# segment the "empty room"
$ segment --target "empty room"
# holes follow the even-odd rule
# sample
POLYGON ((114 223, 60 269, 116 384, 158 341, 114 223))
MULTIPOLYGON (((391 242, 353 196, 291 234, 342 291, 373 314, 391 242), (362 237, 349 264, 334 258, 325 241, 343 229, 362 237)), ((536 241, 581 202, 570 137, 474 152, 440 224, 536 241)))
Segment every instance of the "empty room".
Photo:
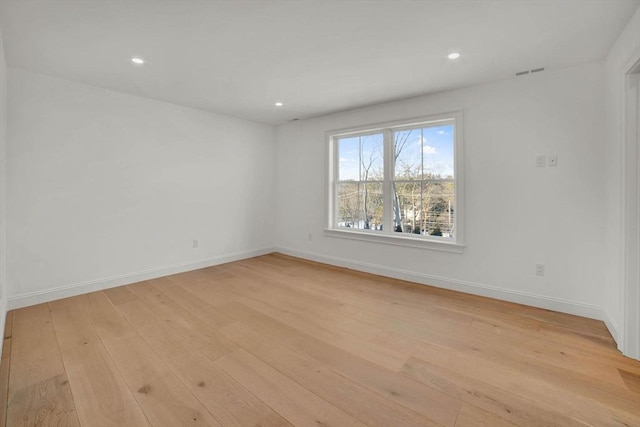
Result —
POLYGON ((0 427, 363 426, 389 427, 640 426, 640 0, 0 0, 0 332, 0 427))

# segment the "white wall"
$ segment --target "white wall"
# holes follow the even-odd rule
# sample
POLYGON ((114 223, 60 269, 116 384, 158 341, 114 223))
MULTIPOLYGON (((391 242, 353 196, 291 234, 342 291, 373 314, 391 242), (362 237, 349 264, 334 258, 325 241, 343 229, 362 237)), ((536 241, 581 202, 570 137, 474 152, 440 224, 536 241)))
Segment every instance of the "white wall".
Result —
POLYGON ((606 276, 603 302, 609 318, 608 325, 617 341, 619 346, 623 345, 623 333, 622 329, 624 325, 623 312, 622 238, 623 228, 622 223, 623 153, 623 126, 624 76, 632 60, 640 56, 640 9, 639 7, 613 46, 606 60, 606 113, 607 133, 604 141, 605 145, 606 173, 606 252, 606 276))
POLYGON ((11 308, 101 288, 269 251, 274 241, 274 171, 275 131, 273 127, 133 96, 24 71, 9 67, 8 148, 8 291, 11 308), (199 249, 192 248, 193 239, 199 239, 199 249))
POLYGON ((592 63, 567 69, 550 71, 500 82, 409 99, 287 124, 278 128, 277 175, 276 179, 277 203, 278 246, 283 252, 363 270, 598 318, 602 318, 602 295, 605 223, 604 122, 604 63, 592 63), (462 254, 376 244, 324 236, 325 218, 326 143, 325 132, 329 130, 445 112, 463 110, 466 187, 465 238, 467 246, 462 254), (535 159, 538 154, 559 155, 558 168, 535 168, 535 159), (536 263, 546 264, 546 276, 534 275, 536 263))

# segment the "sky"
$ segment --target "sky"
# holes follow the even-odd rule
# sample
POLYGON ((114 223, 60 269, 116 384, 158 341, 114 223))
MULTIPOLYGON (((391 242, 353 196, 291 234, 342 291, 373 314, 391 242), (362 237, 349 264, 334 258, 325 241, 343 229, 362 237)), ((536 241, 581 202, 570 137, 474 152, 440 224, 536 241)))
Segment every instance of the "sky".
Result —
MULTIPOLYGON (((425 173, 439 174, 443 177, 454 176, 453 124, 442 125, 408 130, 395 130, 394 137, 397 142, 407 139, 395 167, 397 176, 408 168, 415 174, 419 174, 421 170, 425 173)), ((359 174, 364 178, 365 171, 361 166, 359 148, 362 143, 362 158, 365 166, 371 165, 371 171, 377 170, 381 172, 383 167, 382 153, 383 149, 382 133, 360 137, 340 138, 338 150, 339 160, 339 180, 358 180, 359 174)))

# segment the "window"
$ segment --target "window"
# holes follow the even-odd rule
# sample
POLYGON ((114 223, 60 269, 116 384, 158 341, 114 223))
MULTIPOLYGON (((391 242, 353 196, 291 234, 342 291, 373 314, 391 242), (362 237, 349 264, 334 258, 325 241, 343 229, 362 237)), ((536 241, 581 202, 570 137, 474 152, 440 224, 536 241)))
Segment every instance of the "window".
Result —
POLYGON ((332 132, 328 133, 330 157, 329 226, 327 231, 329 235, 405 245, 457 251, 462 251, 462 159, 461 118, 459 113, 443 115, 332 132))

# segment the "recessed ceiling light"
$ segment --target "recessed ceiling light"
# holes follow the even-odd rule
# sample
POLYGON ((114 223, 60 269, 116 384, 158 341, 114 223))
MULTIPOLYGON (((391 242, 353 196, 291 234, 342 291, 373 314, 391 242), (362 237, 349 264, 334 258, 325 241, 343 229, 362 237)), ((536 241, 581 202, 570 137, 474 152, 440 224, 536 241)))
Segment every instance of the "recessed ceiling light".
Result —
POLYGON ((277 107, 282 107, 284 104, 281 102, 275 102, 274 106, 275 105, 277 107))
POLYGON ((142 58, 138 57, 132 57, 131 60, 134 64, 140 65, 144 64, 145 61, 142 58))
POLYGON ((450 59, 456 59, 460 57, 460 53, 456 52, 453 52, 448 55, 449 60, 450 59))

